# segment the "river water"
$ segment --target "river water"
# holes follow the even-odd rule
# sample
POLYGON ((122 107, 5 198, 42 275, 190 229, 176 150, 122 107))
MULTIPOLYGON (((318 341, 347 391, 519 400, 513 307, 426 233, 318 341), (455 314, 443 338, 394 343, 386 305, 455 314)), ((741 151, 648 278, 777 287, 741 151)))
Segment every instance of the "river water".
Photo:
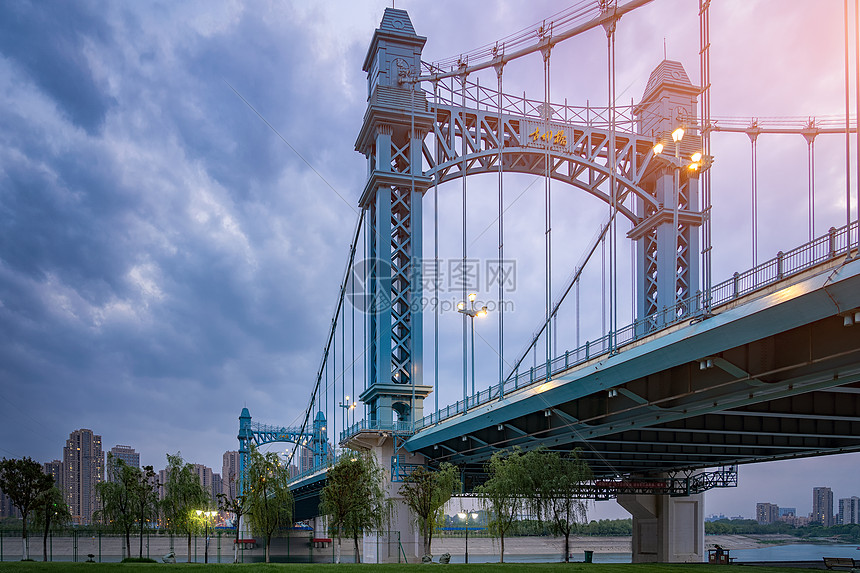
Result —
MULTIPOLYGON (((824 557, 851 557, 860 560, 860 546, 853 544, 789 544, 769 546, 753 549, 739 549, 731 550, 730 554, 737 562, 752 561, 819 561, 824 557)), ((541 562, 558 562, 563 558, 557 554, 506 554, 505 561, 510 563, 541 562)), ((631 553, 621 552, 619 553, 593 553, 593 563, 630 563, 632 559, 631 553)), ((498 555, 470 555, 469 560, 473 563, 498 562, 498 555)), ((584 554, 580 552, 573 555, 571 561, 584 562, 584 554)), ((463 563, 464 555, 452 555, 451 563, 463 563)))

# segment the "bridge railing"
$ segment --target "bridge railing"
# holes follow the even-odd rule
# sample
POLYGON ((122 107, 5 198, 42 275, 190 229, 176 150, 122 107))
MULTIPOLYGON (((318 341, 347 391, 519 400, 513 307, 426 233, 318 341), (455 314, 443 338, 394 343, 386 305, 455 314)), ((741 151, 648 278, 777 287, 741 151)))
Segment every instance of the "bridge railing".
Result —
POLYGON ((450 405, 415 422, 414 431, 418 431, 479 406, 500 398, 513 391, 547 380, 547 369, 550 377, 595 358, 615 352, 630 343, 686 320, 702 318, 708 306, 712 309, 840 256, 850 254, 858 243, 858 221, 839 228, 831 228, 826 234, 787 252, 779 252, 777 256, 712 287, 710 294, 710 304, 706 305, 706 294, 699 292, 689 298, 592 341, 551 360, 548 365, 544 363, 510 375, 505 381, 450 405))
MULTIPOLYGON (((603 106, 576 106, 550 102, 548 110, 544 100, 537 100, 502 92, 501 110, 503 115, 516 116, 542 121, 546 118, 549 122, 562 123, 572 123, 597 128, 608 129, 611 123, 610 108, 603 106)), ((458 107, 463 106, 491 113, 499 113, 499 92, 495 86, 482 85, 478 82, 466 81, 465 92, 458 78, 446 78, 437 83, 436 97, 439 104, 458 107)), ((635 108, 632 103, 628 106, 614 106, 614 123, 618 132, 637 133, 637 119, 634 115, 635 108)), ((428 100, 433 101, 433 92, 425 92, 428 100)))
POLYGON ((395 421, 391 423, 384 423, 379 421, 363 419, 358 422, 348 427, 340 433, 340 440, 343 441, 357 434, 362 431, 382 431, 391 432, 397 434, 410 434, 414 431, 412 422, 395 421))
POLYGON ((849 254, 857 243, 858 224, 856 221, 840 228, 831 228, 826 234, 787 252, 779 252, 776 257, 742 273, 735 273, 731 278, 712 287, 711 292, 711 306, 716 307, 770 285, 785 278, 799 273, 836 257, 849 254))

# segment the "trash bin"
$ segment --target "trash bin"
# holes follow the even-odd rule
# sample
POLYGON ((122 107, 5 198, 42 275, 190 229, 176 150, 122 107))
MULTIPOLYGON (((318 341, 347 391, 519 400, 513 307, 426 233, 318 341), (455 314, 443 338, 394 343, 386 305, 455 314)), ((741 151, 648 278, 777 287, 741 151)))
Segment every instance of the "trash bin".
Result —
POLYGON ((584 550, 584 562, 587 563, 592 563, 593 561, 593 551, 588 550, 584 550))

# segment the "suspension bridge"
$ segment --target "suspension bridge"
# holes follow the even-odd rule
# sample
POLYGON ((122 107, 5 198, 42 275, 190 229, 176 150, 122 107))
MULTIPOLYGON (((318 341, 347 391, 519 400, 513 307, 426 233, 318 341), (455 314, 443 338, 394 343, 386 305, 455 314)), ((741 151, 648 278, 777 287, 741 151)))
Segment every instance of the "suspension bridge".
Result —
MULTIPOLYGON (((615 47, 621 17, 630 18, 650 0, 583 1, 534 27, 448 60, 429 63, 420 58, 427 38, 418 35, 406 11, 386 8, 363 63, 368 83, 367 109, 354 146, 368 161, 367 178, 330 327, 302 423, 292 428, 253 423, 248 408, 241 412, 238 436, 243 467, 251 446, 277 442, 294 443, 292 459, 301 472, 293 480, 298 519, 315 517, 326 470, 340 448, 369 449, 387 471, 389 494, 397 499, 398 484, 417 466, 451 462, 461 468, 466 493, 485 478, 483 465, 494 452, 507 448, 580 449, 596 475, 587 492, 594 499, 616 498, 634 517, 633 561, 703 561, 704 553, 702 491, 737 485, 737 464, 860 451, 860 266, 857 207, 860 203, 860 185, 851 186, 850 145, 858 130, 848 108, 844 117, 781 119, 713 117, 710 110, 709 0, 699 1, 700 45, 699 86, 693 83, 681 63, 666 58, 654 67, 639 102, 617 105, 615 47), (756 143, 761 134, 803 136, 809 148, 808 240, 759 262, 756 143), (745 134, 751 146, 752 268, 715 281, 712 275, 712 173, 711 135, 719 132, 745 134), (593 30, 605 33, 607 104, 578 106, 551 101, 552 54, 560 43, 593 30), (824 137, 846 138, 845 223, 815 232, 815 140, 824 137), (511 179, 525 173, 543 184, 539 243, 531 245, 527 257, 544 259, 527 278, 517 266, 517 234, 508 230, 511 179), (576 265, 560 269, 571 247, 556 241, 568 215, 557 210, 571 188, 606 206, 576 265), (518 279, 542 284, 543 308, 520 353, 511 354, 504 326, 511 321, 518 279), (492 227, 499 239, 492 257, 478 258, 472 251, 471 187, 490 180, 498 199, 492 227), (506 67, 523 57, 542 62, 544 86, 537 99, 505 92, 506 67), (582 326, 580 288, 600 258, 600 320, 582 326), (480 339, 497 353, 497 368, 475 367, 475 322, 491 314, 498 337, 492 345, 483 326, 480 339), (459 225, 440 224, 439 195, 460 190, 459 225), (461 375, 440 374, 440 362, 459 353, 461 375), (462 399, 439 405, 440 388, 462 387, 462 399), (453 315, 461 325, 456 337, 441 323, 453 315), (458 243, 457 256, 444 256, 441 248, 458 243)), ((405 509, 395 526, 411 559, 417 557, 421 543, 405 509)))

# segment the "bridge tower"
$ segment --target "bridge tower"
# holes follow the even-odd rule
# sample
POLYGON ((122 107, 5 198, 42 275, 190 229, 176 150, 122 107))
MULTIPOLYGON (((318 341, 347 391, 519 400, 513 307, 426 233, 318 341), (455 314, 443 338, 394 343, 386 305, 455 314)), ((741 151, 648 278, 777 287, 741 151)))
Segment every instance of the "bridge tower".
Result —
POLYGON ((411 429, 412 422, 423 417, 423 400, 432 392, 432 386, 423 384, 422 285, 422 197, 431 185, 431 179, 422 173, 423 139, 434 126, 435 116, 429 112, 425 93, 412 83, 401 83, 402 78, 421 74, 421 53, 427 38, 417 35, 406 11, 386 7, 380 27, 375 31, 363 65, 368 78, 368 106, 355 147, 368 160, 368 179, 360 200, 366 223, 366 280, 368 360, 368 386, 359 399, 369 406, 368 432, 360 433, 349 441, 351 446, 369 449, 383 468, 388 469, 385 487, 396 504, 395 520, 389 529, 400 532, 399 543, 381 542, 378 536, 366 534, 364 555, 367 561, 399 561, 399 556, 389 548, 401 546, 411 562, 421 556, 421 538, 400 495, 393 469, 398 459, 413 464, 424 464, 424 456, 408 454, 399 447, 411 429))
POLYGON ((417 76, 421 68, 421 52, 427 39, 417 35, 406 11, 387 7, 380 26, 375 32, 363 66, 368 75, 368 106, 355 148, 368 159, 368 179, 360 200, 367 226, 366 267, 366 284, 368 304, 368 387, 359 398, 369 406, 369 422, 373 428, 394 428, 394 421, 409 422, 423 417, 423 400, 433 388, 423 384, 422 367, 422 286, 421 277, 422 239, 422 197, 432 182, 422 172, 422 141, 433 125, 434 117, 427 110, 427 102, 423 91, 399 80, 408 76, 417 76))
MULTIPOLYGON (((692 84, 681 63, 664 59, 651 73, 641 101, 635 109, 640 134, 651 136, 666 147, 663 152, 654 156, 654 161, 642 182, 642 187, 657 199, 658 208, 637 199, 637 211, 640 221, 629 233, 630 238, 637 241, 637 279, 638 319, 646 319, 641 330, 650 331, 678 317, 701 309, 698 256, 699 248, 698 227, 702 225, 703 215, 699 210, 698 170, 689 169, 691 154, 702 151, 702 135, 696 132, 696 98, 701 90, 692 84), (672 134, 678 127, 684 130, 682 139, 676 144, 672 134)), ((704 557, 704 519, 702 494, 675 498, 664 495, 625 495, 618 498, 619 504, 630 512, 633 518, 633 562, 701 562, 704 557)))
POLYGON ((699 293, 699 240, 697 227, 702 225, 703 215, 699 210, 698 170, 689 169, 691 154, 702 151, 702 135, 696 132, 696 96, 702 91, 691 83, 681 63, 664 59, 651 73, 641 101, 635 109, 640 134, 649 135, 665 146, 664 152, 656 155, 641 185, 657 199, 658 208, 638 199, 637 214, 641 221, 628 233, 630 238, 637 241, 637 317, 647 320, 642 329, 649 331, 672 319, 701 308, 699 293), (672 134, 679 127, 684 129, 683 137, 676 147, 672 134))

